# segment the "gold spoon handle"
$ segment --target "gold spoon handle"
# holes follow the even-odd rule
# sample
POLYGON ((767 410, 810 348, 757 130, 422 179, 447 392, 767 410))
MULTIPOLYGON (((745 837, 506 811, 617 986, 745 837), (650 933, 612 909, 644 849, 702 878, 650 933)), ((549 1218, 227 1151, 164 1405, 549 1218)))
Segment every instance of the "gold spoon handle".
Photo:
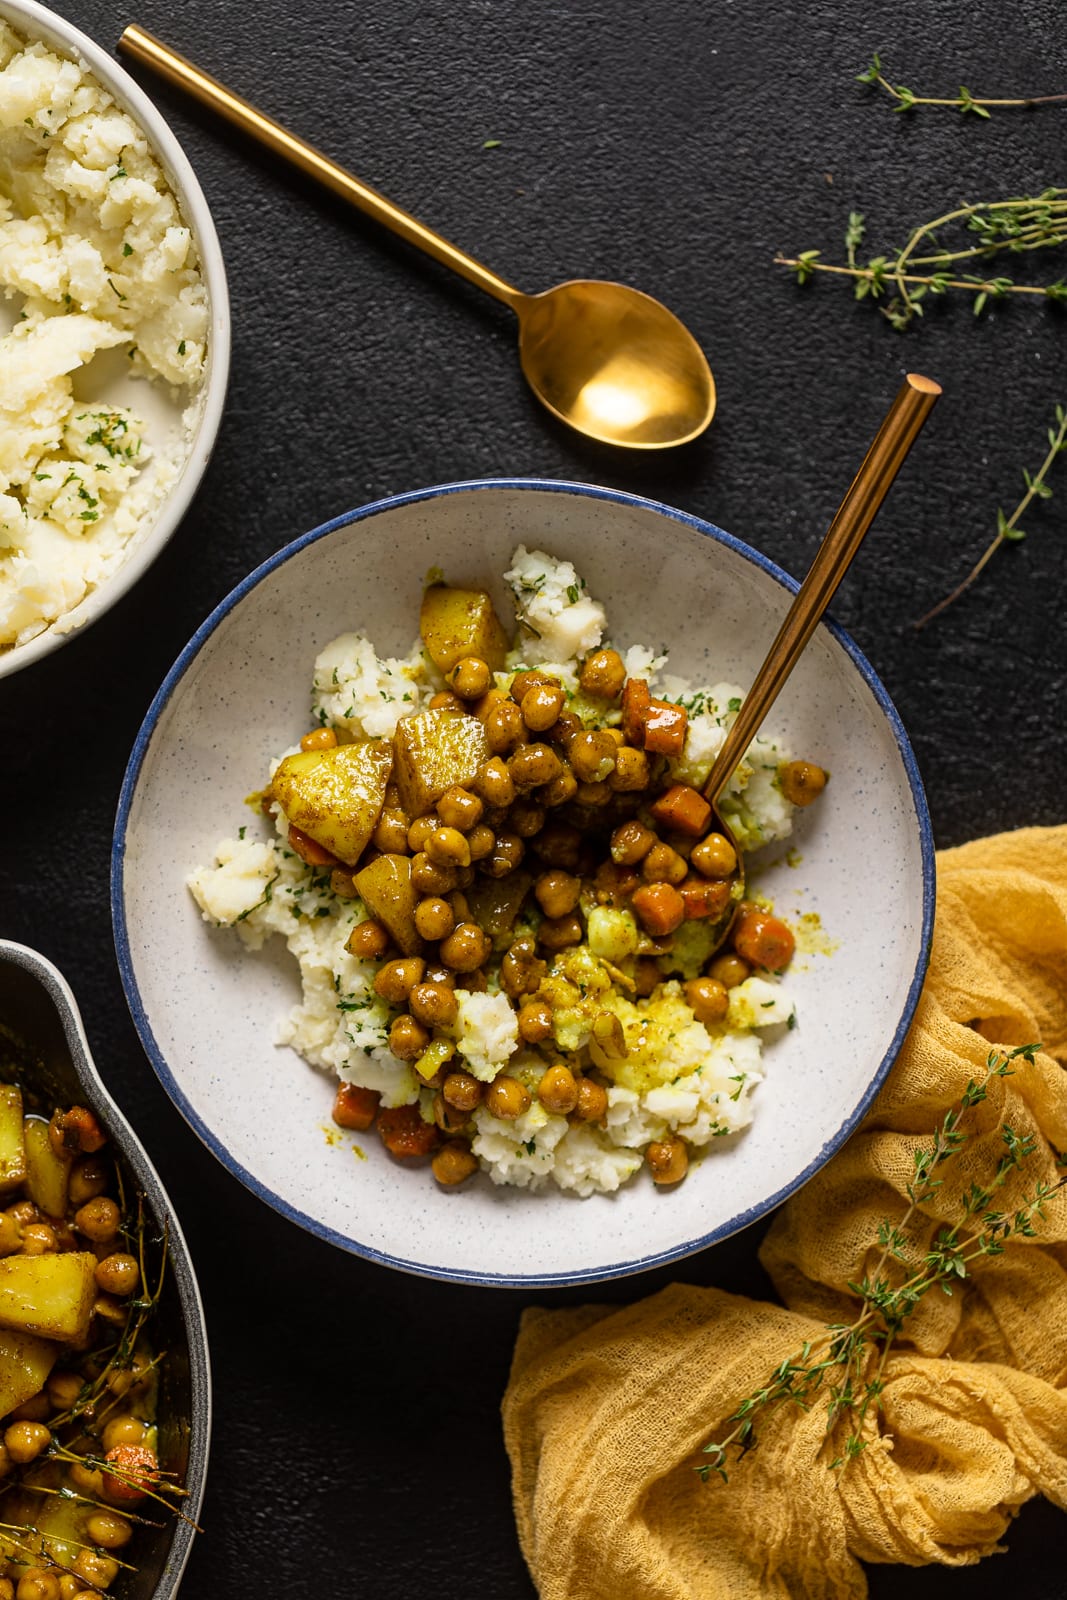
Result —
POLYGON ((129 25, 118 40, 118 49, 149 67, 221 115, 244 132, 284 158, 396 234, 512 309, 525 298, 521 292, 366 184, 205 73, 138 25, 129 25))
POLYGON ((811 637, 939 395, 942 389, 934 380, 910 373, 900 388, 832 522, 772 646, 741 707, 704 785, 704 795, 714 806, 811 637))

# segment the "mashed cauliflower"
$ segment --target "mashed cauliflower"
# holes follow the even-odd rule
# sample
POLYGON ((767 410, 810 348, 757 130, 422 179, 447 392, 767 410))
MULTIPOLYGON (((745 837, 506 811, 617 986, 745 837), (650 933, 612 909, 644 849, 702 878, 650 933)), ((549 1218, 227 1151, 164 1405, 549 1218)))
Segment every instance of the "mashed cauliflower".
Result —
POLYGON ((131 373, 166 384, 187 407, 203 379, 209 311, 194 242, 142 131, 85 70, 39 43, 28 43, 0 20, 0 284, 14 323, 0 338, 0 650, 24 643, 70 611, 123 561, 129 542, 174 482, 186 444, 181 436, 154 454, 146 444, 144 424, 133 411, 91 399, 93 362, 113 351, 131 373))
MULTIPOLYGON (((738 1135, 751 1121, 753 1092, 764 1078, 762 1036, 794 1025, 793 1003, 778 980, 753 974, 729 991, 729 1011, 721 1023, 700 1022, 687 1001, 684 982, 701 971, 708 957, 707 923, 684 921, 659 961, 664 977, 649 996, 638 999, 623 970, 648 943, 630 909, 589 903, 582 942, 550 954, 537 996, 551 1007, 554 1029, 549 1057, 522 1040, 514 1004, 500 989, 497 961, 486 964, 487 993, 457 987, 457 1014, 447 1033, 458 1065, 486 1084, 504 1070, 529 1090, 530 1104, 521 1115, 505 1120, 481 1104, 472 1112, 469 1136, 473 1155, 494 1183, 534 1190, 550 1182, 579 1196, 614 1192, 640 1170, 648 1143, 678 1136, 695 1149, 738 1135), (598 1123, 574 1121, 545 1109, 536 1093, 548 1059, 566 1059, 587 1071, 591 1054, 606 1084, 607 1112, 598 1123), (621 1059, 607 1061, 595 1054, 594 1026, 608 1012, 616 1018, 626 1045, 621 1059)), ((235 930, 252 950, 279 933, 299 963, 304 992, 277 1035, 309 1061, 353 1085, 378 1092, 385 1107, 418 1106, 424 1121, 433 1121, 433 1092, 389 1048, 389 1028, 399 1011, 375 994, 376 962, 357 958, 346 949, 350 932, 367 914, 361 900, 335 894, 329 870, 307 866, 289 845, 289 819, 275 806, 273 839, 241 837, 219 843, 212 864, 197 868, 187 882, 206 922, 235 930)), ((582 708, 579 657, 598 647, 606 630, 606 615, 570 564, 519 546, 508 574, 520 620, 520 642, 496 684, 503 688, 523 663, 542 665, 568 690, 569 709, 582 708), (534 652, 521 624, 523 618, 539 630, 534 652)), ((379 659, 369 638, 354 632, 330 642, 314 662, 313 707, 318 721, 358 739, 389 737, 399 717, 420 711, 442 680, 417 647, 403 659, 379 659)), ((650 679, 659 694, 688 708, 687 737, 669 772, 679 781, 700 784, 740 705, 743 690, 727 682, 695 687, 667 674, 667 657, 633 644, 623 654, 628 673, 650 679)), ((749 846, 783 838, 791 831, 792 808, 772 779, 783 754, 773 740, 757 737, 723 801, 749 846)), ((534 927, 540 913, 527 905, 520 927, 534 927)))

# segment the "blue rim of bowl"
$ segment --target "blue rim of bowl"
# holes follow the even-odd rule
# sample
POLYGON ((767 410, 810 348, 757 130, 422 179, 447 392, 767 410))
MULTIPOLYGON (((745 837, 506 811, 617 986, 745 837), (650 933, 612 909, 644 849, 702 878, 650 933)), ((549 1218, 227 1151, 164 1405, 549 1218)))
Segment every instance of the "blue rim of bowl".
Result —
POLYGON ((745 1228, 775 1208, 806 1183, 844 1143, 863 1118, 903 1044, 919 998, 929 959, 934 914, 935 866, 932 828, 918 765, 898 712, 872 666, 846 631, 828 617, 823 623, 860 673, 891 727, 908 780, 920 835, 923 893, 920 951, 895 1035, 858 1104, 809 1165, 781 1189, 701 1236, 652 1254, 589 1270, 519 1275, 433 1267, 374 1249, 341 1234, 283 1200, 235 1160, 185 1096, 156 1041, 142 1001, 132 961, 124 904, 124 866, 127 824, 138 779, 159 718, 190 664, 222 621, 261 580, 325 536, 389 510, 453 494, 505 489, 574 495, 655 512, 713 539, 748 560, 792 594, 800 585, 773 561, 710 522, 656 501, 601 486, 538 478, 479 478, 386 497, 334 518, 301 536, 263 562, 212 611, 177 658, 153 700, 135 740, 120 793, 112 851, 111 904, 117 959, 129 1009, 147 1055, 168 1094, 193 1130, 229 1172, 272 1209, 319 1238, 366 1259, 422 1277, 470 1285, 509 1288, 557 1287, 617 1279, 683 1259, 745 1228))

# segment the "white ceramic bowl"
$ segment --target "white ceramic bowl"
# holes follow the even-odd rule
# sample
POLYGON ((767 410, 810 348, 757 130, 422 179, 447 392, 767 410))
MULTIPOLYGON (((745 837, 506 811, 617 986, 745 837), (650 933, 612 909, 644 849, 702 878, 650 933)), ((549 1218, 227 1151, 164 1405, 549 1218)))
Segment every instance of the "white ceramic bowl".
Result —
MULTIPOLYGON (((84 65, 144 131, 193 234, 208 295, 210 326, 206 371, 196 398, 196 421, 187 439, 185 458, 173 486, 129 540, 122 564, 75 607, 25 644, 0 651, 0 677, 16 672, 59 647, 95 620, 128 591, 160 553, 185 514, 209 460, 220 423, 227 384, 230 350, 230 315, 225 270, 216 231, 200 185, 174 134, 142 89, 109 54, 56 13, 30 0, 0 0, 0 17, 25 38, 43 41, 49 48, 84 65)), ((182 428, 182 413, 189 401, 175 402, 164 385, 130 378, 117 363, 99 357, 94 366, 93 398, 109 404, 130 406, 146 423, 146 439, 156 450, 175 438, 182 428)))
POLYGON ((670 646, 672 668, 697 682, 750 681, 789 603, 795 583, 770 562, 714 527, 654 503, 604 489, 535 480, 491 480, 422 491, 373 504, 307 534, 261 566, 215 610, 188 645, 157 694, 134 747, 120 802, 113 855, 113 913, 120 967, 134 1019, 158 1073, 178 1107, 227 1168, 282 1214, 346 1249, 414 1272, 472 1283, 548 1285, 613 1277, 681 1257, 753 1221, 803 1183, 855 1128, 904 1038, 925 972, 933 905, 933 850, 922 788, 902 725, 870 666, 841 630, 822 625, 770 716, 793 750, 828 766, 833 778, 819 804, 799 817, 796 866, 779 850, 760 880, 786 914, 817 913, 836 953, 803 957, 788 972, 800 1024, 768 1047, 750 1129, 710 1153, 675 1191, 659 1191, 641 1175, 616 1195, 579 1200, 552 1187, 535 1195, 478 1178, 454 1193, 389 1158, 374 1135, 362 1136, 368 1159, 354 1160, 350 1140, 327 1140, 333 1084, 273 1041, 278 1021, 300 995, 295 963, 281 947, 251 955, 233 932, 208 928, 184 885, 187 874, 250 817, 242 799, 262 783, 269 759, 306 730, 313 658, 337 633, 365 628, 384 654, 405 654, 416 631, 424 573, 440 565, 453 583, 489 586, 504 616, 512 615, 500 576, 520 541, 572 560, 607 610, 613 640, 670 646))

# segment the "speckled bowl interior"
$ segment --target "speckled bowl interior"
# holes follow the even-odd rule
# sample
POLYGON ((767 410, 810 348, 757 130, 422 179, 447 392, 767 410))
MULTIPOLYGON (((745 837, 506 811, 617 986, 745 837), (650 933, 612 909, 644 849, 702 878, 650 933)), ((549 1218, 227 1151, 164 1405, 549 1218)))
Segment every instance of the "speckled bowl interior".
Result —
POLYGON ((536 481, 483 481, 401 496, 344 516, 289 546, 248 578, 199 629, 157 695, 133 752, 120 804, 113 860, 114 921, 123 982, 146 1049, 176 1105, 229 1170, 283 1214, 342 1247, 408 1270, 462 1281, 503 1284, 564 1283, 616 1276, 685 1255, 756 1219, 813 1174, 854 1129, 905 1036, 925 969, 932 912, 933 858, 925 803, 906 735, 873 670, 843 632, 821 626, 766 724, 794 751, 829 767, 833 778, 819 804, 799 815, 793 852, 771 849, 757 880, 787 916, 818 915, 826 953, 802 953, 787 974, 799 1024, 769 1044, 750 1129, 716 1145, 676 1190, 658 1191, 643 1174, 617 1194, 581 1200, 550 1187, 538 1194, 494 1186, 482 1174, 458 1191, 441 1192, 428 1173, 390 1160, 374 1134, 337 1136, 329 1123, 333 1088, 328 1078, 273 1041, 279 1019, 300 995, 296 966, 278 940, 254 956, 234 934, 205 925, 185 886, 186 875, 242 824, 260 825, 242 802, 265 778, 269 759, 307 729, 313 658, 339 632, 364 629, 384 654, 403 654, 415 637, 423 577, 435 565, 456 583, 489 587, 503 617, 513 614, 501 577, 518 542, 571 560, 607 608, 612 641, 668 647, 672 668, 695 682, 750 682, 796 587, 773 565, 718 529, 656 504, 609 491, 536 481))

